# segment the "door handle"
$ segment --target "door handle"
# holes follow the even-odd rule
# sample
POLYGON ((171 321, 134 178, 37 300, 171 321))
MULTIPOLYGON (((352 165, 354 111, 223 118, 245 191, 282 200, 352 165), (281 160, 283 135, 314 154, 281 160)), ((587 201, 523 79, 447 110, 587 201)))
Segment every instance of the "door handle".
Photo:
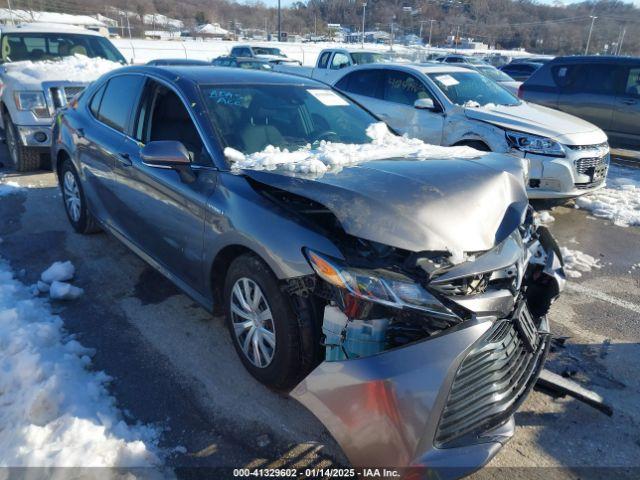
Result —
POLYGON ((127 153, 120 153, 117 158, 119 163, 124 166, 131 166, 132 162, 129 154, 127 153))

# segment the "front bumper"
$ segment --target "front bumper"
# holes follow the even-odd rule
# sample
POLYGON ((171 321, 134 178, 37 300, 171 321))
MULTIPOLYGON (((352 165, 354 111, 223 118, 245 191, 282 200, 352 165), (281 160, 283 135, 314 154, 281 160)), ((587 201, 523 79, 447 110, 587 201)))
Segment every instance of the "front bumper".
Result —
MULTIPOLYGON (((524 299, 507 307, 503 302, 495 303, 489 295, 474 304, 479 313, 469 320, 423 340, 367 357, 348 360, 323 362, 291 392, 291 396, 307 407, 326 427, 340 445, 354 467, 392 468, 411 473, 412 478, 457 478, 468 474, 485 465, 514 434, 515 427, 513 415, 534 384, 543 366, 549 343, 548 325, 544 315, 534 327, 534 341, 522 330, 521 319, 524 299)), ((539 239, 531 243, 525 261, 536 262, 545 279, 543 288, 525 299, 527 303, 550 301, 562 290, 564 279, 557 246, 543 226, 539 239), (536 257, 539 246, 547 253, 546 258, 536 257)), ((515 250, 506 247, 475 263, 511 264, 515 250)), ((460 264, 457 272, 470 267, 460 264)))
POLYGON ((28 147, 39 147, 46 148, 51 146, 52 134, 52 129, 50 125, 44 125, 26 126, 18 125, 17 128, 21 144, 28 147))
POLYGON ((526 157, 529 161, 530 168, 527 189, 528 196, 532 199, 554 199, 571 198, 587 194, 602 188, 605 184, 610 158, 608 145, 600 145, 592 147, 565 147, 566 156, 562 158, 551 157, 527 153, 526 157))

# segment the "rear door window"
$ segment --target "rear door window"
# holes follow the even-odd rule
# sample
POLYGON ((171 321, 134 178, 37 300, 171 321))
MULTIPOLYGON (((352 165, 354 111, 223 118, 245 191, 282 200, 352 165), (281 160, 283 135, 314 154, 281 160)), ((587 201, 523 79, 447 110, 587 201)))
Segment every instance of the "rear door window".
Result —
POLYGON ((345 67, 349 66, 350 62, 350 60, 348 56, 342 53, 338 52, 336 53, 335 53, 331 62, 331 69, 337 70, 345 67))
POLYGON ((632 68, 627 71, 625 86, 624 91, 625 95, 637 98, 640 98, 640 66, 632 68))
POLYGON ((614 64, 583 64, 560 67, 556 67, 554 74, 557 83, 562 86, 567 93, 590 93, 604 95, 615 95, 623 72, 621 67, 614 64))
POLYGON ((99 120, 109 126, 123 133, 128 133, 127 130, 133 107, 136 105, 144 83, 144 77, 141 75, 120 75, 110 79, 104 92, 100 106, 98 116, 99 120))
POLYGON ((431 98, 431 96, 423 83, 417 78, 409 73, 390 70, 385 72, 383 87, 383 99, 390 102, 413 106, 415 101, 422 98, 431 98))
POLYGON ((93 96, 89 105, 89 108, 92 113, 94 117, 98 118, 100 104, 105 90, 106 84, 105 82, 98 90, 93 96))
POLYGON ((350 74, 346 76, 337 83, 336 87, 340 90, 354 94, 375 98, 382 98, 382 81, 384 73, 383 70, 375 69, 373 70, 361 70, 350 74))
POLYGON ((327 66, 329 59, 331 55, 331 52, 324 52, 320 57, 318 63, 318 68, 322 68, 323 69, 327 68, 327 66))

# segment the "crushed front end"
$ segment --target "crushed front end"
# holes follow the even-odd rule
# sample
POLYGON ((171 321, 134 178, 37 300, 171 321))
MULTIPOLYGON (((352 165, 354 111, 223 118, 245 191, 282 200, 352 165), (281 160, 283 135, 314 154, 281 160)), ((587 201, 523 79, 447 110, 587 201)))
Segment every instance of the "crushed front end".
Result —
POLYGON ((550 306, 565 285, 560 250, 547 229, 537 223, 530 208, 522 225, 491 250, 454 255, 450 252, 410 252, 347 236, 341 248, 345 257, 342 261, 308 249, 305 254, 316 274, 312 291, 325 302, 322 332, 326 359, 290 393, 324 423, 355 467, 413 468, 420 478, 434 472, 443 477, 461 477, 484 465, 514 433, 513 415, 533 385, 543 365, 549 345, 549 328, 546 316, 550 306))

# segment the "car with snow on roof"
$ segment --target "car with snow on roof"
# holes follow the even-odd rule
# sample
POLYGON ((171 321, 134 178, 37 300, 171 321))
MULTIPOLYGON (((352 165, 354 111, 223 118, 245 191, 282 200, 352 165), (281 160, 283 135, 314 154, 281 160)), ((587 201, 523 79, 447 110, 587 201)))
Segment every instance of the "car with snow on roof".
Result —
POLYGON ((284 390, 312 411, 335 437, 354 467, 384 466, 416 470, 412 478, 463 476, 485 464, 514 433, 514 413, 536 381, 549 347, 548 309, 563 287, 564 273, 558 246, 528 204, 521 165, 508 156, 461 147, 439 147, 393 133, 373 115, 323 83, 295 76, 240 69, 146 66, 121 68, 96 80, 77 101, 58 111, 51 154, 69 222, 79 234, 107 229, 211 312, 222 312, 239 359, 256 379, 272 388, 284 390))
POLYGON ((589 193, 604 187, 609 164, 610 154, 607 135, 597 126, 569 114, 521 100, 482 73, 463 67, 441 64, 425 65, 374 64, 355 67, 334 82, 335 87, 378 116, 396 130, 436 145, 466 145, 480 150, 508 153, 528 163, 528 198, 562 201, 589 193))
POLYGON ((107 38, 93 31, 70 26, 39 24, 15 26, 0 29, 0 114, 11 161, 15 169, 22 172, 38 169, 48 156, 51 139, 51 123, 56 109, 61 107, 78 94, 91 82, 107 71, 120 66, 126 60, 107 38))

